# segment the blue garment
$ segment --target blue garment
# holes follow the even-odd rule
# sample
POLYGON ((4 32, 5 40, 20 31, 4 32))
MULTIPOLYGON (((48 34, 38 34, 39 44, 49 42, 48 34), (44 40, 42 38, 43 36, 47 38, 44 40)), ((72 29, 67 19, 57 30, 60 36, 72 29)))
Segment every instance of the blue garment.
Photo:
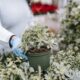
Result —
POLYGON ((28 61, 28 57, 26 56, 24 51, 21 49, 19 45, 20 45, 21 41, 19 38, 15 37, 15 38, 10 41, 10 42, 12 46, 12 50, 14 54, 18 57, 20 57, 25 60, 28 61))

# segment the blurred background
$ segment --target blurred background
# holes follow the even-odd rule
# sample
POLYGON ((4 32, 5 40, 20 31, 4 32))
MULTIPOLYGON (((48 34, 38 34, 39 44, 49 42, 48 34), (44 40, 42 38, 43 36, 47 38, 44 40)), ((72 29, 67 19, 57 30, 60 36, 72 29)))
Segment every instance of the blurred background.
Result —
POLYGON ((30 8, 32 11, 36 19, 43 25, 49 26, 52 30, 53 28, 53 31, 57 33, 58 32, 60 31, 61 26, 61 22, 62 18, 66 17, 65 16, 64 11, 65 13, 65 9, 64 8, 67 4, 69 0, 28 0, 28 5, 29 3, 30 8))

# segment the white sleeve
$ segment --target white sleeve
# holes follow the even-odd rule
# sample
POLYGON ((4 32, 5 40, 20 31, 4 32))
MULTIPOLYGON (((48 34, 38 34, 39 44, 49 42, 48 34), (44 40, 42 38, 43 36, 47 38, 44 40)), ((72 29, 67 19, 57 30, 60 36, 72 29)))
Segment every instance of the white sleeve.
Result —
MULTIPOLYGON (((1 23, 1 20, 0 23, 0 41, 7 42, 9 41, 10 36, 14 35, 13 34, 13 33, 10 32, 4 28, 3 27, 1 23)), ((1 7, 1 2, 0 5, 1 7)))
POLYGON ((0 40, 6 42, 8 42, 11 35, 12 37, 13 33, 9 32, 9 31, 2 27, 1 22, 0 23, 0 40))

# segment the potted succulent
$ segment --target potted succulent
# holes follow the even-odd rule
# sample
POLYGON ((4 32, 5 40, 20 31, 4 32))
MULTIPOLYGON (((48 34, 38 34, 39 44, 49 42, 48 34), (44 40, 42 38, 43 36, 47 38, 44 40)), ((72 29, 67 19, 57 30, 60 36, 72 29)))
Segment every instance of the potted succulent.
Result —
POLYGON ((22 36, 22 47, 28 54, 27 53, 29 60, 30 64, 33 68, 34 67, 35 70, 37 70, 37 67, 40 66, 43 68, 41 69, 47 69, 49 67, 49 63, 50 59, 51 51, 53 49, 54 41, 55 34, 52 32, 50 32, 48 27, 47 26, 43 26, 39 24, 36 24, 36 25, 32 27, 28 30, 25 30, 22 36))

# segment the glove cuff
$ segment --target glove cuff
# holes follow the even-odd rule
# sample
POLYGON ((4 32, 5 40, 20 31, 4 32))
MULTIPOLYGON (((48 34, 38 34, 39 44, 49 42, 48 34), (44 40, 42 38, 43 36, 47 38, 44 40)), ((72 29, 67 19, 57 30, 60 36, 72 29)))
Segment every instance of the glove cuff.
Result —
POLYGON ((9 45, 11 49, 12 47, 11 41, 14 36, 15 36, 17 35, 12 35, 9 40, 9 45))

